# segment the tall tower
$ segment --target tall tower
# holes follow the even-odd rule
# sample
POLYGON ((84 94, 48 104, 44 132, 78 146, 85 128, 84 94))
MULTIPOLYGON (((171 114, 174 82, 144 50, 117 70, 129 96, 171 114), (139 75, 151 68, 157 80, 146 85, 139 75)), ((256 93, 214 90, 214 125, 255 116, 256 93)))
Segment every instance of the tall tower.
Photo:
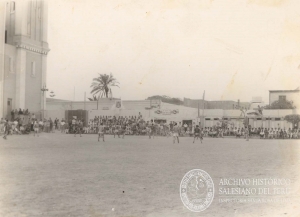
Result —
POLYGON ((42 0, 31 0, 33 1, 15 0, 17 1, 0 2, 0 62, 0 117, 10 117, 11 109, 28 109, 30 113, 35 113, 37 117, 40 117, 45 109, 45 96, 41 90, 46 84, 47 56, 49 49, 47 41, 47 25, 48 21, 47 6, 47 2, 42 0))

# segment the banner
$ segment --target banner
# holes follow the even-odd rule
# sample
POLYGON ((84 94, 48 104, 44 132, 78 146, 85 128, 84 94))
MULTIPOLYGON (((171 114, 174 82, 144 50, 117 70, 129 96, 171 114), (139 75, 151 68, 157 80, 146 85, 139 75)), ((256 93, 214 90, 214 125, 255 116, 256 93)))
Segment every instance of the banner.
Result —
POLYGON ((166 115, 177 114, 179 113, 179 110, 177 109, 172 110, 170 109, 162 109, 160 110, 156 110, 155 113, 158 114, 166 115))
POLYGON ((125 109, 121 100, 116 100, 113 105, 111 109, 113 110, 120 109, 125 109))

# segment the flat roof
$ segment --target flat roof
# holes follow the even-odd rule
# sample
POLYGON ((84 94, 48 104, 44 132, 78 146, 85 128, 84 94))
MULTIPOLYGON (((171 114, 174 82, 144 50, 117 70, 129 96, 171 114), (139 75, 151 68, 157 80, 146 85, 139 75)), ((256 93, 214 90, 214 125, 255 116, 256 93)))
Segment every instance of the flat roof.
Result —
POLYGON ((300 90, 296 90, 298 89, 294 90, 269 90, 269 92, 300 92, 300 90))

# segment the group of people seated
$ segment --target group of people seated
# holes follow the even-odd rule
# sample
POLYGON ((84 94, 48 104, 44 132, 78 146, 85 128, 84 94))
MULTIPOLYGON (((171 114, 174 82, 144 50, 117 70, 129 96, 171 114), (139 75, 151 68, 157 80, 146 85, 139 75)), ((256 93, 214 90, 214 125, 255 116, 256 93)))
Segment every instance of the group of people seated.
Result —
MULTIPOLYGON (((258 137, 262 139, 296 139, 300 138, 300 129, 294 129, 288 128, 290 129, 280 128, 257 128, 249 127, 249 136, 252 137, 258 137)), ((232 130, 227 129, 227 133, 235 135, 237 137, 244 136, 245 132, 244 128, 238 128, 236 127, 232 130)))
POLYGON ((290 128, 286 130, 284 127, 284 129, 276 128, 262 128, 258 131, 261 139, 296 139, 300 138, 300 129, 292 129, 290 128))

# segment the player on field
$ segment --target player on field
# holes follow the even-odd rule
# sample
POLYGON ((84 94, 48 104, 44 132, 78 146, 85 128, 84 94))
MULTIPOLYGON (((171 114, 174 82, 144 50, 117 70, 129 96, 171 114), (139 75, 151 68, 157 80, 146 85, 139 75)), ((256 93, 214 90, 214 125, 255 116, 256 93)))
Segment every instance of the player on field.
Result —
POLYGON ((152 125, 150 125, 150 130, 151 128, 149 137, 151 140, 151 136, 154 140, 155 131, 156 132, 155 126, 152 122, 152 125))
POLYGON ((121 132, 123 135, 122 139, 123 138, 124 139, 126 131, 126 124, 123 124, 121 128, 121 132))
POLYGON ((245 127, 245 135, 246 141, 249 141, 249 128, 247 127, 245 127))
POLYGON ((202 142, 203 138, 201 132, 201 131, 198 125, 196 125, 196 128, 194 130, 194 138, 193 142, 194 144, 196 137, 198 140, 199 138, 202 144, 202 142))
POLYGON ((105 142, 104 138, 105 130, 105 125, 104 127, 102 122, 98 127, 98 142, 101 140, 99 140, 101 136, 103 138, 103 142, 105 142))
POLYGON ((115 125, 114 137, 115 139, 115 135, 119 136, 117 137, 120 138, 119 134, 120 130, 120 127, 118 123, 115 125))
POLYGON ((11 129, 11 127, 7 119, 6 122, 4 124, 4 134, 3 139, 7 139, 7 135, 8 135, 11 129))
POLYGON ((39 137, 39 123, 36 121, 35 121, 33 126, 34 130, 34 137, 37 133, 37 137, 39 137))
POLYGON ((175 123, 172 130, 173 134, 173 143, 174 145, 175 141, 177 137, 177 141, 179 144, 179 130, 180 130, 177 124, 178 123, 175 123))

